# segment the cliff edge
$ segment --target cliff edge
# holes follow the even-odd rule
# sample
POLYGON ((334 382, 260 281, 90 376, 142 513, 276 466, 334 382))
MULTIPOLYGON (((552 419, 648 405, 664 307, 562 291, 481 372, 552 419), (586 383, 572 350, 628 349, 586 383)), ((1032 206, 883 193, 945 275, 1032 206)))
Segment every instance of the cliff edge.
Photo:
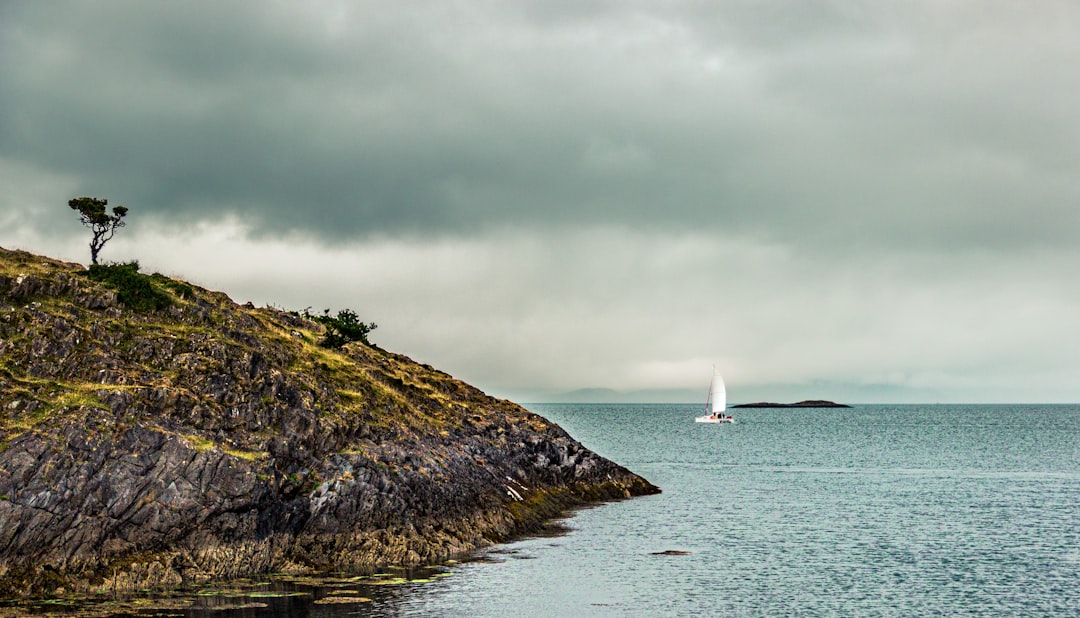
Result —
POLYGON ((95 589, 128 590, 149 585, 189 583, 254 573, 425 564, 537 529, 548 519, 576 505, 659 492, 644 479, 583 447, 558 426, 508 401, 492 398, 447 374, 403 356, 355 342, 335 351, 317 345, 324 326, 285 311, 235 304, 226 295, 154 274, 148 281, 168 302, 137 310, 124 303, 118 291, 89 278, 83 266, 0 248, 0 597, 95 589))

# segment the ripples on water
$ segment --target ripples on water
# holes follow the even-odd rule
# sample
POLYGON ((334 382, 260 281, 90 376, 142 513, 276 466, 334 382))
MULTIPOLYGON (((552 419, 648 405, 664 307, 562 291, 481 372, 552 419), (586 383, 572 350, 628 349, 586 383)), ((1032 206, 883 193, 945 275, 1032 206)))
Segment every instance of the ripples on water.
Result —
POLYGON ((640 473, 664 489, 664 494, 582 511, 568 522, 575 532, 563 538, 527 540, 507 547, 518 553, 500 564, 465 565, 436 589, 409 596, 401 609, 406 615, 449 614, 547 616, 669 615, 676 616, 955 616, 1080 616, 1080 408, 1073 406, 860 406, 853 409, 739 410, 736 425, 693 424, 696 406, 608 406, 538 405, 531 408, 557 422, 590 447, 640 473), (653 555, 671 549, 693 552, 687 556, 653 555))
POLYGON ((302 598, 272 603, 268 609, 211 614, 252 617, 271 615, 335 616, 1076 616, 1080 610, 1080 406, 859 406, 853 409, 736 410, 736 425, 694 424, 698 406, 533 405, 532 409, 563 426, 585 445, 639 473, 664 489, 663 494, 578 511, 568 522, 571 532, 562 537, 529 539, 483 552, 482 561, 451 566, 449 578, 388 588, 356 587, 371 603, 316 607, 302 598), (671 549, 690 555, 656 555, 671 549))

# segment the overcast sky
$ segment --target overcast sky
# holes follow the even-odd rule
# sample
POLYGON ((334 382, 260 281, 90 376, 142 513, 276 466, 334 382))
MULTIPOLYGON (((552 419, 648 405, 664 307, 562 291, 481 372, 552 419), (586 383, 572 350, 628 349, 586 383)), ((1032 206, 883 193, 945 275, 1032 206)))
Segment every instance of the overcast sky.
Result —
POLYGON ((1080 4, 1069 1, 940 0, 888 2, 789 0, 588 1, 584 0, 79 2, 5 0, 0 15, 0 244, 88 264, 88 233, 65 203, 77 195, 99 196, 129 207, 128 224, 102 251, 102 260, 139 260, 144 271, 178 276, 245 301, 291 309, 351 308, 380 327, 371 336, 377 344, 440 368, 499 396, 534 402, 583 388, 608 388, 638 399, 703 400, 713 364, 724 373, 731 401, 814 398, 891 402, 1077 402, 1080 394, 1080 4))

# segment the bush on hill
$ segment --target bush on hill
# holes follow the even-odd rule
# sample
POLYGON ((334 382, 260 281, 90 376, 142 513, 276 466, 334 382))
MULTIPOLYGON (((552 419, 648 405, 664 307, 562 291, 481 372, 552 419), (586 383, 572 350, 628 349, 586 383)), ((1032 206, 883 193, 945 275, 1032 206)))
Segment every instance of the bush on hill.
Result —
POLYGON ((118 291, 118 300, 129 308, 139 311, 151 311, 166 308, 172 304, 172 299, 153 285, 150 277, 139 273, 139 263, 135 261, 124 263, 113 263, 105 265, 92 264, 87 271, 89 278, 102 283, 118 291))
POLYGON ((346 343, 358 341, 366 345, 372 345, 366 336, 378 327, 375 323, 363 323, 355 312, 350 309, 344 309, 339 311, 336 316, 330 316, 330 309, 325 309, 322 315, 311 314, 306 308, 303 312, 304 317, 324 325, 326 329, 326 334, 319 344, 325 347, 335 349, 342 348, 346 343))

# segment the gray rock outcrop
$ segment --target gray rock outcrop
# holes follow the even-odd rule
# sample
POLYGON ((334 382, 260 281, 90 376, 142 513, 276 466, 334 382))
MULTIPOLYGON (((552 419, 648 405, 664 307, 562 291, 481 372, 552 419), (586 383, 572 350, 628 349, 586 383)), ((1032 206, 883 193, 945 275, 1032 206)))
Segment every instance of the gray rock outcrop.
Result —
POLYGON ((117 292, 87 278, 81 266, 0 248, 0 597, 65 589, 128 589, 153 584, 190 582, 269 571, 426 564, 534 529, 570 506, 659 492, 644 479, 582 447, 558 426, 510 402, 493 398, 438 370, 384 350, 355 343, 334 351, 317 346, 322 326, 282 310, 236 305, 225 295, 169 280, 157 284, 173 301, 166 309, 137 313, 120 302, 117 292))

